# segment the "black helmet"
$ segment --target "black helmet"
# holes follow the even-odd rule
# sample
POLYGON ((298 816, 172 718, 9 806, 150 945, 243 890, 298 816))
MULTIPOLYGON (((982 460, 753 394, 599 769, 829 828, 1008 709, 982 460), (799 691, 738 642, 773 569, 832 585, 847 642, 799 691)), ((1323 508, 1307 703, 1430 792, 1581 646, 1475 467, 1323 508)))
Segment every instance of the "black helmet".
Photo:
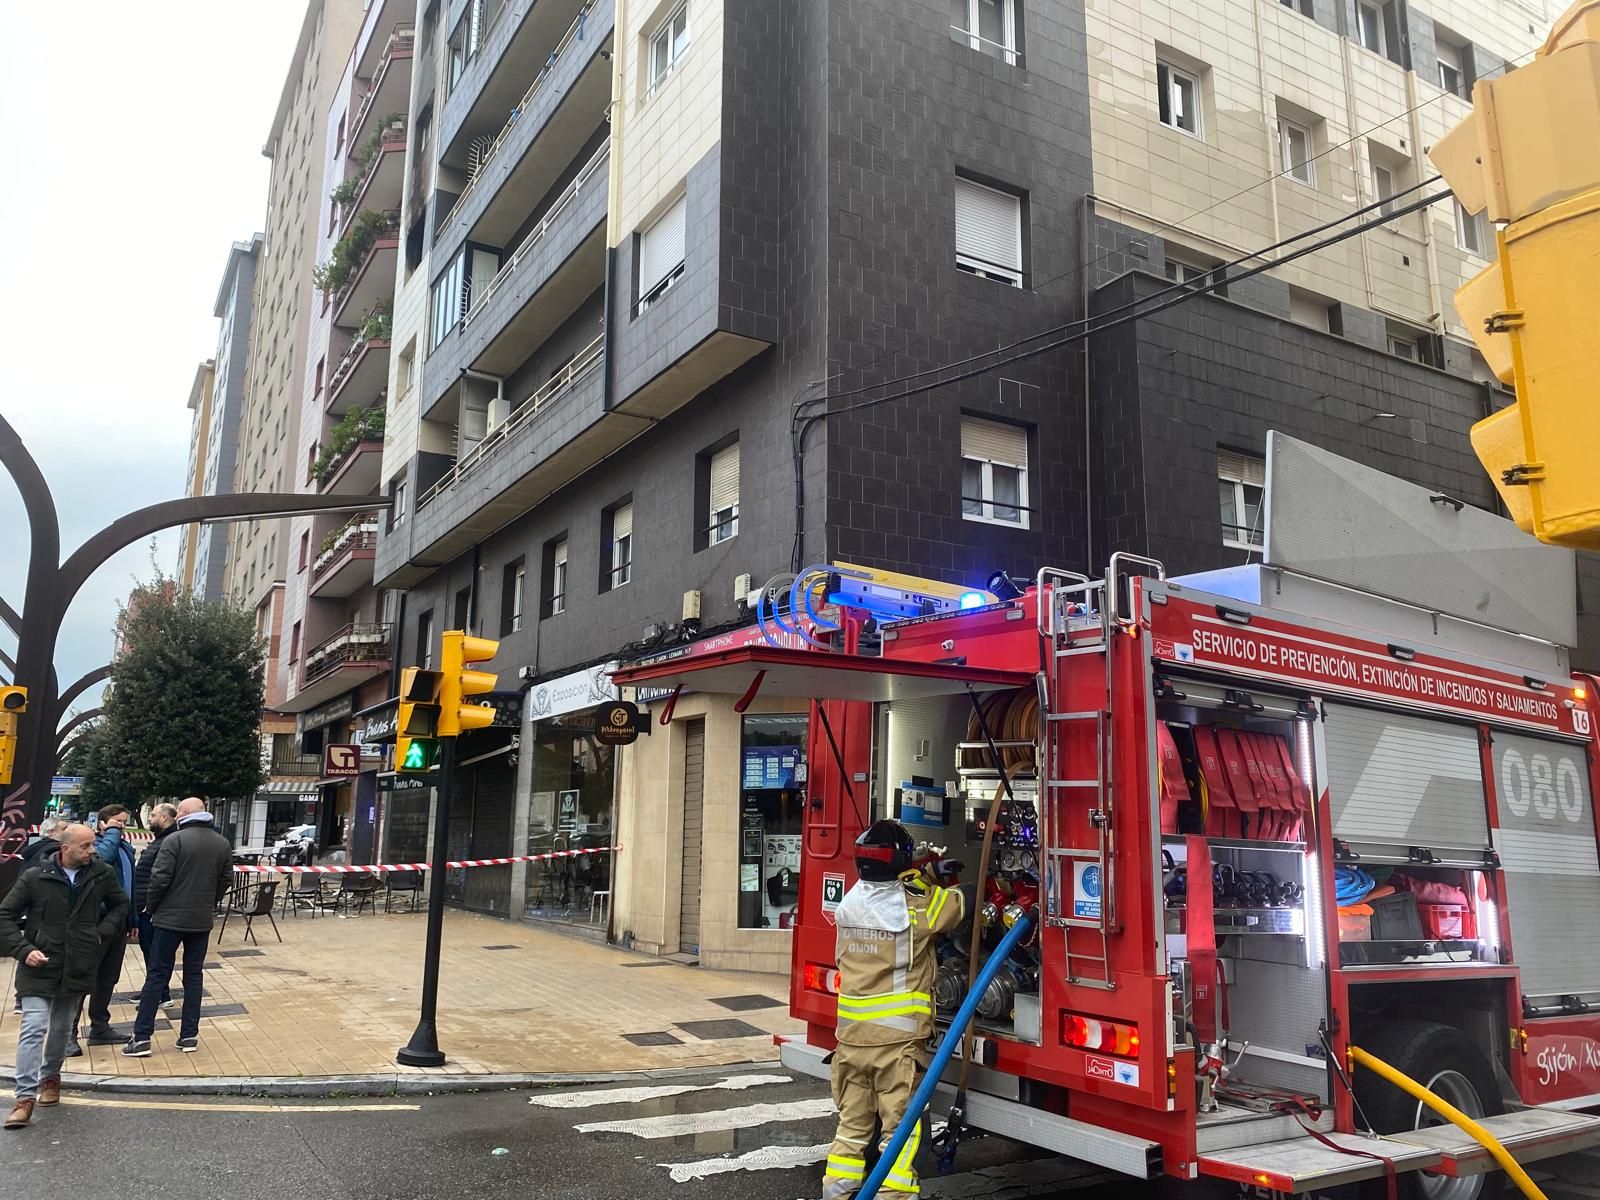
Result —
POLYGON ((863 881, 886 882, 898 878, 901 873, 912 868, 914 843, 906 829, 896 820, 882 819, 870 826, 857 840, 855 862, 859 876, 863 881))

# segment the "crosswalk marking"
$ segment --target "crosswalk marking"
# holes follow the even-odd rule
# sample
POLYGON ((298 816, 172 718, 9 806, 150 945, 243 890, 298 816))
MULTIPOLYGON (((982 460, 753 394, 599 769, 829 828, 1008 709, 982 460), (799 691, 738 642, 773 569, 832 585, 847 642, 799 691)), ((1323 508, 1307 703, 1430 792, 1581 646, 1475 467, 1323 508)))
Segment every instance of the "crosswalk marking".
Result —
POLYGON ((644 1138, 655 1139, 713 1131, 746 1128, 777 1122, 797 1121, 832 1116, 835 1110, 831 1099, 824 1098, 782 1103, 758 1104, 704 1113, 679 1113, 636 1119, 587 1123, 574 1126, 579 1133, 618 1132, 644 1138))
POLYGON ((729 1172, 792 1168, 820 1163, 826 1159, 830 1146, 826 1144, 808 1147, 788 1146, 772 1146, 762 1147, 734 1157, 722 1157, 687 1163, 663 1163, 658 1165, 668 1169, 671 1179, 676 1183, 683 1183, 729 1172))
POLYGON ((713 1084, 691 1085, 669 1085, 628 1087, 606 1090, 587 1090, 536 1095, 529 1100, 530 1105, 556 1109, 577 1109, 616 1104, 629 1104, 699 1092, 714 1091, 742 1091, 761 1086, 792 1083, 792 1078, 785 1075, 757 1075, 732 1076, 713 1084))

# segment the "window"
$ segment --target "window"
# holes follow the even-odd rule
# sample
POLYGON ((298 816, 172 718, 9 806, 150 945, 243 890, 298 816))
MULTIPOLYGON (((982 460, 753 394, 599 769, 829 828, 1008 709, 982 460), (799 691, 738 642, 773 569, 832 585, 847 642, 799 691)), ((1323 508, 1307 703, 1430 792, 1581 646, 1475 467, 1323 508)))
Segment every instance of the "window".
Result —
POLYGON ((1219 268, 1220 264, 1203 264, 1197 260, 1180 257, 1181 252, 1168 247, 1165 252, 1163 275, 1175 283, 1191 285, 1197 289, 1210 288, 1216 295, 1226 295, 1226 288, 1222 285, 1223 273, 1219 268))
POLYGON ((1307 17, 1314 17, 1314 0, 1278 0, 1281 5, 1292 10, 1297 10, 1307 17))
POLYGON ((666 77, 682 58, 688 43, 687 4, 680 6, 665 20, 652 37, 649 60, 649 87, 653 89, 666 77))
POLYGON ((419 614, 416 621, 415 661, 422 669, 431 669, 433 662, 433 614, 431 609, 419 614))
POLYGON ((1291 287, 1290 292, 1290 317, 1295 323, 1324 332, 1331 332, 1330 315, 1331 303, 1327 298, 1291 287))
POLYGON ((1480 258, 1485 256, 1484 249, 1485 238, 1482 217, 1467 212, 1459 200, 1454 200, 1454 207, 1458 247, 1480 258))
POLYGON ((952 31, 958 41, 965 41, 974 49, 1012 65, 1018 65, 1016 0, 951 0, 951 17, 952 31))
POLYGON ((291 664, 297 662, 300 656, 302 624, 299 620, 292 624, 289 654, 289 660, 291 664))
POLYGON ((1200 89, 1198 81, 1192 74, 1163 62, 1157 62, 1158 110, 1160 121, 1171 128, 1199 137, 1202 133, 1200 106, 1200 89))
POLYGON ((471 631, 472 586, 468 586, 457 590, 454 597, 452 628, 465 631, 471 631))
POLYGON ((1221 521, 1224 544, 1236 548, 1253 549, 1264 545, 1264 532, 1261 527, 1262 505, 1265 483, 1265 462, 1261 457, 1222 448, 1218 448, 1218 466, 1221 521))
POLYGON ((407 515, 407 508, 408 490, 407 481, 402 477, 391 481, 390 492, 393 502, 390 512, 390 529, 402 525, 407 515))
POLYGON ((413 338, 402 351, 399 357, 397 371, 398 395, 405 396, 411 391, 415 381, 415 354, 416 344, 413 338))
POLYGON ((320 398, 323 392, 324 384, 325 365, 326 359, 324 357, 319 359, 315 367, 314 386, 314 398, 320 398))
POLYGON ((1436 60, 1439 86, 1443 90, 1464 98, 1470 89, 1470 80, 1467 64, 1470 59, 1470 52, 1464 53, 1464 48, 1445 35, 1442 29, 1436 25, 1435 30, 1436 60))
POLYGON ((961 486, 963 519, 999 523, 1027 529, 1027 430, 1022 427, 963 415, 961 429, 961 486))
POLYGON ((958 270, 1018 287, 1023 284, 1022 227, 1022 203, 1020 197, 957 176, 954 193, 956 266, 958 270))
POLYGON ((1312 134, 1308 128, 1284 117, 1279 117, 1278 124, 1280 171, 1295 180, 1311 186, 1315 186, 1315 166, 1312 134))
POLYGON ((457 256, 435 281, 431 289, 431 318, 429 348, 430 353, 453 331, 463 315, 462 302, 464 280, 465 254, 457 256))
POLYGON ((1415 339, 1391 333, 1388 337, 1388 349, 1391 354, 1412 361, 1420 361, 1418 343, 1415 339))
POLYGON ((501 636, 517 633, 522 628, 526 578, 525 558, 519 557, 503 567, 501 609, 501 636))
POLYGON ((708 544, 715 545, 730 539, 738 534, 740 475, 740 459, 739 446, 737 442, 718 450, 710 457, 708 465, 708 521, 707 526, 708 544))
POLYGON ((550 618, 565 611, 568 574, 568 542, 565 534, 544 544, 543 578, 545 599, 543 616, 550 618))
POLYGON ((1374 193, 1379 201, 1384 201, 1379 210, 1384 215, 1391 215, 1396 207, 1390 202, 1397 191, 1394 171, 1390 167, 1374 162, 1372 166, 1374 193))
POLYGON ((686 196, 680 196, 655 223, 638 236, 638 313, 642 313, 673 286, 684 273, 686 262, 686 196))
POLYGON ((298 558, 298 569, 303 572, 307 569, 309 561, 310 531, 304 531, 301 535, 298 558))
POLYGON ((625 501, 614 506, 603 515, 602 528, 603 539, 602 560, 605 565, 601 581, 601 590, 606 591, 629 583, 631 579, 632 551, 632 526, 633 514, 631 501, 625 501))
POLYGON ((1384 14, 1381 5, 1358 1, 1357 10, 1358 40, 1363 47, 1375 53, 1387 56, 1384 14))

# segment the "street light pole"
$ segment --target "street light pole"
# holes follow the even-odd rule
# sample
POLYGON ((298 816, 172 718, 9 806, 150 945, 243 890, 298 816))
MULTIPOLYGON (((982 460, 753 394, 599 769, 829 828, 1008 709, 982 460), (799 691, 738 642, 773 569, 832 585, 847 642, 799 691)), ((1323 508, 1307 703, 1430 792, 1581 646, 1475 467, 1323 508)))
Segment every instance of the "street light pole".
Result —
POLYGON ((436 1021, 437 997, 445 902, 445 865, 448 860, 448 833, 455 772, 457 737, 448 736, 440 738, 439 779, 436 790, 433 849, 431 865, 424 970, 419 1021, 408 1043, 397 1052, 396 1061, 402 1065, 418 1067, 441 1067, 447 1060, 438 1045, 436 1021))

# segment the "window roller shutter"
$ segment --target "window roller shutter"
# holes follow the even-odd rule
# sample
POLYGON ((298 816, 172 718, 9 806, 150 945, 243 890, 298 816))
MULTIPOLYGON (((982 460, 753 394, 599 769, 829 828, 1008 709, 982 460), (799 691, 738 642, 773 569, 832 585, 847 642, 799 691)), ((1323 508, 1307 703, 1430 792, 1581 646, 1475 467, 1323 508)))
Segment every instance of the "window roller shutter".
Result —
POLYGON ((1019 198, 957 177, 955 181, 956 254, 1017 272, 1022 270, 1020 238, 1021 219, 1019 198))
POLYGON ((614 541, 619 541, 623 538, 631 536, 632 528, 632 505, 628 504, 620 507, 614 511, 612 536, 614 541))
POLYGON ((1265 487, 1265 465, 1264 460, 1230 450, 1218 448, 1218 476, 1238 480, 1247 484, 1265 487))
POLYGON ((737 443, 716 452, 713 456, 710 465, 710 511, 713 515, 738 503, 739 491, 739 447, 737 443))
POLYGON ((1022 427, 972 418, 964 418, 962 423, 961 442, 963 456, 1026 469, 1027 461, 1027 433, 1022 427))
POLYGON ((686 232, 686 197, 681 197, 640 237, 639 296, 646 296, 680 264, 685 261, 686 232))
POLYGON ((563 539, 555 548, 553 556, 554 565, 558 567, 566 564, 567 560, 567 542, 563 539))

